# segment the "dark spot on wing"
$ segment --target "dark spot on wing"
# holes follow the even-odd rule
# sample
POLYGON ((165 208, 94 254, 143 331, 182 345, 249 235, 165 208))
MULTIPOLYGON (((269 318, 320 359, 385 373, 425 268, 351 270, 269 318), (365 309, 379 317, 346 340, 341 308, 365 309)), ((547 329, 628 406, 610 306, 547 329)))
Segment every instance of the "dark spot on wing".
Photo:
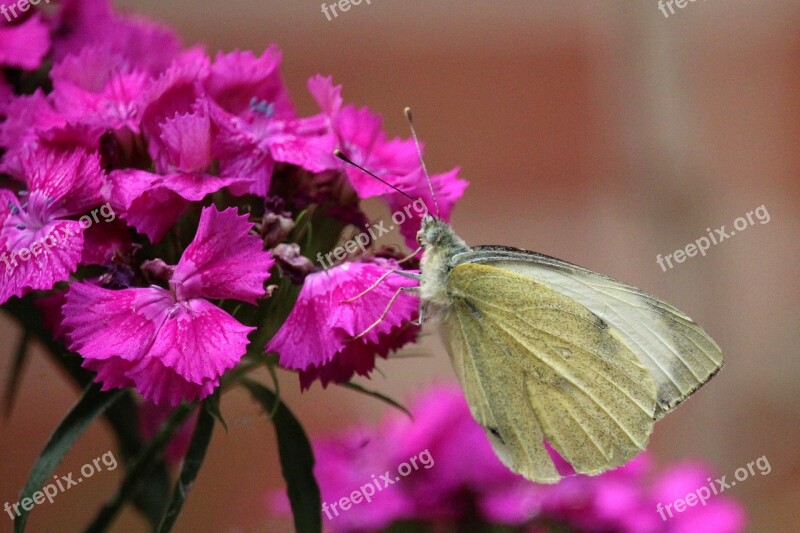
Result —
POLYGON ((502 443, 505 445, 505 443, 499 432, 496 428, 491 427, 487 427, 486 430, 488 431, 502 443))
POLYGON ((482 314, 474 305, 469 300, 465 300, 465 303, 475 317, 480 319, 482 318, 482 314))

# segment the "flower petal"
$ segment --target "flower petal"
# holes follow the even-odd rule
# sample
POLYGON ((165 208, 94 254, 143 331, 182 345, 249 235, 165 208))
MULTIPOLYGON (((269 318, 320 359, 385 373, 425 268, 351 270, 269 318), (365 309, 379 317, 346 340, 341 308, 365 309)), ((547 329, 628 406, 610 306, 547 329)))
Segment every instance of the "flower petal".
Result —
POLYGON ((244 326, 222 309, 203 299, 192 299, 173 307, 159 331, 146 359, 157 359, 165 367, 173 371, 185 380, 200 385, 216 380, 228 369, 236 365, 244 354, 249 343, 247 335, 256 328, 244 326))
MULTIPOLYGON (((364 373, 371 369, 376 355, 386 355, 389 350, 399 348, 414 336, 397 335, 397 330, 411 321, 418 311, 419 299, 408 293, 400 293, 384 319, 359 341, 352 341, 353 337, 363 332, 381 317, 389 302, 400 287, 416 286, 416 281, 397 275, 390 275, 379 285, 359 299, 348 303, 343 302, 371 287, 384 273, 398 265, 390 260, 379 263, 346 263, 322 272, 311 274, 306 277, 298 299, 288 318, 267 346, 267 351, 276 352, 280 355, 280 363, 287 368, 309 371, 326 364, 337 358, 343 358, 325 372, 338 379, 347 371, 364 373), (356 346, 346 349, 350 342, 355 342, 356 346)), ((308 375, 303 381, 308 383, 308 375)))
POLYGON ((175 303, 174 297, 165 289, 158 287, 110 290, 84 282, 72 284, 66 297, 66 303, 62 308, 71 348, 86 359, 105 360, 114 357, 133 362, 142 358, 151 348, 157 333, 167 319, 169 310, 175 303))
POLYGON ((56 283, 69 279, 71 273, 75 271, 80 260, 84 243, 83 230, 79 222, 62 220, 47 223, 44 227, 12 243, 6 235, 0 238, 0 304, 15 296, 20 297, 30 290, 50 290, 56 283))
POLYGON ((259 58, 249 51, 234 51, 228 54, 218 53, 211 68, 211 73, 205 83, 210 96, 228 113, 238 116, 247 112, 253 99, 271 104, 274 118, 294 118, 294 112, 288 93, 279 72, 282 54, 276 46, 272 44, 259 58))
POLYGON ((19 161, 22 173, 19 177, 27 183, 29 190, 39 192, 48 199, 52 209, 59 208, 69 215, 78 214, 101 204, 103 199, 101 191, 104 184, 104 176, 97 153, 78 148, 68 150, 38 144, 33 146, 21 153, 19 161))
POLYGON ((175 270, 172 280, 179 298, 192 298, 200 296, 213 299, 237 299, 253 304, 265 293, 264 284, 274 263, 270 253, 263 251, 263 241, 250 233, 253 226, 246 215, 239 216, 235 208, 219 211, 214 207, 208 207, 203 209, 195 238, 185 251, 175 270))
POLYGON ((23 22, 12 26, 0 25, 0 65, 19 68, 25 70, 35 70, 40 64, 50 45, 49 29, 40 15, 36 14, 23 22))

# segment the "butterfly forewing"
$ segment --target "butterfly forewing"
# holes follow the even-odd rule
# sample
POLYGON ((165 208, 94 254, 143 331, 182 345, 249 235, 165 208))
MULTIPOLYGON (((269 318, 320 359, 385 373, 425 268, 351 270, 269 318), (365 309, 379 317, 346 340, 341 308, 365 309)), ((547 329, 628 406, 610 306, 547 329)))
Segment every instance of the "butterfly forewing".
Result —
POLYGON ((451 270, 447 280, 447 289, 451 302, 444 317, 444 334, 456 370, 475 418, 484 426, 498 454, 512 470, 538 482, 555 482, 560 478, 544 445, 546 439, 579 473, 596 474, 624 463, 644 448, 652 430, 656 401, 656 385, 650 374, 608 323, 581 305, 548 286, 505 269, 490 265, 462 263, 451 270))
POLYGON ((456 264, 475 263, 489 265, 518 274, 548 286, 584 306, 610 324, 623 341, 649 370, 658 387, 656 418, 660 418, 689 396, 712 377, 724 365, 719 345, 685 314, 668 304, 636 288, 581 267, 538 253, 499 247, 477 247, 454 258, 456 264))

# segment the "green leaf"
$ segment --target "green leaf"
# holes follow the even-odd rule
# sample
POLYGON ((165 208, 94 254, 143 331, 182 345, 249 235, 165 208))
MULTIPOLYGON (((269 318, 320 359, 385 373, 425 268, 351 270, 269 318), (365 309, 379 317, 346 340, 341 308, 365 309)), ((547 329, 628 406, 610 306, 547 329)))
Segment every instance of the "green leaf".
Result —
POLYGON ((295 528, 298 533, 318 533, 322 531, 321 500, 319 488, 313 474, 314 461, 313 452, 309 441, 300 423, 286 406, 272 391, 259 383, 246 379, 241 382, 269 414, 278 405, 272 420, 276 430, 282 471, 286 484, 294 519, 295 528))
POLYGON ((343 387, 348 388, 375 398, 386 403, 391 406, 398 409, 405 414, 413 421, 413 415, 407 408, 397 401, 382 393, 368 389, 354 382, 337 383, 343 387))
MULTIPOLYGON (((102 414, 112 403, 120 397, 122 391, 101 392, 98 384, 92 384, 86 390, 82 396, 52 434, 36 462, 20 495, 20 502, 25 498, 30 498, 32 494, 41 489, 44 483, 52 474, 67 452, 75 442, 96 418, 102 414)), ((24 531, 29 512, 20 506, 21 513, 14 523, 14 532, 19 533, 24 531)))
POLYGON ((210 442, 216 417, 210 408, 212 403, 208 401, 200 412, 196 427, 189 447, 186 456, 183 461, 181 472, 175 486, 169 506, 158 528, 158 532, 165 533, 170 531, 181 510, 191 488, 203 463, 208 446, 210 442))
POLYGON ((11 414, 16 393, 20 380, 25 361, 27 357, 31 336, 29 332, 25 330, 17 346, 12 368, 7 379, 4 397, 4 414, 7 418, 11 414))
POLYGON ((205 400, 204 407, 215 419, 219 421, 227 433, 228 429, 228 426, 222 414, 220 406, 220 389, 218 388, 214 393, 205 400))
POLYGON ((160 455, 174 434, 183 423, 191 412, 192 406, 184 403, 177 407, 163 424, 156 435, 140 453, 129 467, 123 480, 117 492, 101 509, 86 531, 98 533, 106 530, 126 501, 132 497, 152 471, 155 464, 155 458, 160 455))

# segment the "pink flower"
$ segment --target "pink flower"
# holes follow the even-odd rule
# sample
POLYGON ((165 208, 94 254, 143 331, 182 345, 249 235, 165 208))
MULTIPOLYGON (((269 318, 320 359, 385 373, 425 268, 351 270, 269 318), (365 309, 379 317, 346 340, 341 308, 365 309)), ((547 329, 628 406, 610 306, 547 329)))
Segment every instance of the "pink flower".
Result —
POLYGON ((10 6, 3 0, 0 4, 4 10, 4 14, 0 16, 0 66, 16 67, 26 70, 35 70, 40 64, 50 46, 49 29, 39 13, 29 17, 19 17, 19 22, 12 24, 6 22, 6 14, 10 6))
POLYGON ((140 133, 139 123, 144 103, 144 91, 150 81, 148 74, 129 62, 122 54, 114 52, 108 45, 86 47, 76 55, 70 55, 54 66, 51 72, 54 88, 52 95, 53 106, 70 123, 97 126, 102 134, 106 130, 120 130, 124 128, 133 133, 140 133))
POLYGON ((138 231, 146 235, 154 243, 160 241, 167 232, 176 222, 190 203, 203 200, 207 195, 218 191, 231 184, 239 182, 237 178, 222 178, 199 172, 187 172, 177 171, 163 175, 135 169, 113 170, 109 176, 111 204, 124 220, 138 231))
MULTIPOLYGON (((20 297, 30 289, 51 289, 57 282, 66 280, 79 264, 84 246, 83 232, 87 225, 68 218, 83 213, 102 202, 101 190, 104 180, 97 155, 81 150, 66 151, 40 146, 34 146, 24 151, 9 170, 28 186, 26 191, 20 191, 19 197, 8 190, 0 190, 0 259, 5 267, 0 270, 0 304, 14 296, 20 297)), ((90 217, 88 227, 93 223, 90 217)))
POLYGON ((333 148, 330 138, 326 135, 324 117, 297 118, 279 72, 281 53, 274 45, 257 58, 252 53, 235 51, 230 54, 219 54, 205 83, 214 105, 212 109, 215 125, 219 130, 214 149, 220 161, 221 176, 239 176, 247 179, 247 184, 231 187, 235 194, 251 193, 261 196, 267 196, 276 164, 285 163, 298 166, 312 172, 319 172, 327 168, 324 163, 333 148))
MULTIPOLYGON (((170 145, 170 136, 174 134, 175 129, 192 129, 192 136, 206 137, 210 135, 210 126, 207 115, 206 100, 202 84, 209 73, 210 68, 207 56, 198 51, 190 51, 175 59, 168 69, 155 79, 151 81, 143 98, 146 103, 141 114, 142 129, 148 142, 148 151, 155 164, 156 172, 165 172, 175 167, 176 163, 174 139, 170 145)), ((209 141, 203 140, 200 149, 210 158, 208 151, 209 141)))
POLYGON ((388 140, 383 130, 381 117, 364 108, 357 108, 352 105, 342 106, 341 86, 334 86, 331 78, 318 75, 308 80, 308 87, 327 119, 327 125, 332 135, 332 146, 324 154, 326 168, 345 170, 351 184, 361 199, 386 194, 390 188, 359 170, 342 162, 331 154, 334 148, 339 148, 353 161, 394 185, 398 178, 410 174, 420 167, 419 157, 413 141, 397 139, 388 140))
POLYGON ((395 261, 381 259, 371 263, 345 263, 324 271, 311 274, 306 277, 298 299, 288 318, 266 347, 267 352, 277 352, 284 367, 301 371, 301 384, 305 390, 318 377, 324 386, 331 382, 347 382, 354 374, 368 375, 374 367, 376 354, 386 358, 389 353, 414 339, 418 328, 408 326, 417 313, 420 301, 415 295, 401 293, 384 319, 363 337, 357 340, 351 340, 372 325, 380 317, 390 300, 399 288, 418 285, 416 281, 394 274, 389 276, 373 290, 359 299, 349 303, 342 303, 367 289, 385 273, 398 267, 395 261))
POLYGON ((84 47, 102 44, 147 72, 157 73, 167 68, 180 51, 180 43, 174 31, 159 24, 134 15, 119 15, 113 11, 111 3, 107 0, 61 0, 60 8, 54 21, 55 28, 53 41, 54 57, 55 61, 59 61, 71 54, 79 54, 84 47))
POLYGON ((71 285, 62 311, 71 349, 85 358, 84 367, 97 372, 96 381, 103 383, 104 390, 133 386, 146 398, 158 404, 176 405, 182 401, 204 398, 218 386, 220 375, 240 361, 249 342, 247 336, 254 328, 244 326, 226 312, 211 303, 209 299, 235 299, 254 304, 265 292, 263 286, 273 262, 270 253, 262 251, 262 240, 249 233, 252 227, 245 216, 238 216, 234 208, 221 212, 211 207, 203 209, 196 236, 174 269, 168 290, 157 286, 110 290, 84 282, 71 285))
MULTIPOLYGON (((393 410, 377 428, 353 428, 338 436, 312 440, 316 461, 315 474, 330 515, 323 513, 323 521, 331 531, 381 531, 394 524, 404 522, 440 525, 444 528, 464 524, 526 527, 525 531, 561 530, 595 532, 639 533, 713 531, 732 533, 744 530, 744 516, 740 506, 724 495, 715 496, 704 506, 698 505, 665 521, 660 518, 656 504, 672 502, 707 484, 708 468, 695 464, 675 465, 653 479, 653 467, 645 453, 622 467, 595 477, 571 476, 554 485, 535 484, 509 471, 494 454, 483 429, 473 420, 459 387, 444 385, 432 387, 417 397, 411 407, 413 420, 393 410), (411 457, 416 459, 417 468, 406 469, 408 474, 376 492, 369 505, 364 501, 334 515, 330 505, 386 473, 395 478, 401 464, 412 464, 411 457)), ((550 450, 560 471, 564 472, 568 464, 550 450)), ((284 501, 275 496, 272 508, 285 513, 284 501)))
POLYGON ((434 204, 429 185, 421 165, 416 147, 412 140, 388 139, 382 129, 382 119, 365 108, 359 109, 351 105, 343 106, 340 86, 334 86, 331 77, 317 76, 309 79, 308 86, 326 118, 333 144, 322 156, 328 168, 344 170, 351 184, 360 198, 382 196, 394 213, 405 211, 411 218, 400 225, 400 230, 410 248, 417 249, 416 235, 425 212, 404 209, 416 199, 421 199, 429 212, 448 222, 455 203, 463 194, 468 183, 458 178, 459 168, 444 173, 431 175, 431 180, 439 209, 438 214, 434 210, 434 204), (411 200, 360 170, 340 160, 332 155, 333 148, 339 148, 353 161, 409 195, 411 200))
POLYGON ((413 250, 419 246, 416 237, 421 226, 421 222, 426 214, 431 214, 446 222, 450 221, 453 208, 468 186, 468 182, 458 178, 459 168, 440 174, 431 175, 431 181, 436 199, 435 203, 430 191, 431 187, 428 183, 423 170, 419 168, 413 172, 396 180, 394 184, 413 198, 420 199, 427 208, 427 212, 406 208, 413 202, 403 195, 392 191, 384 197, 392 213, 402 212, 408 217, 399 227, 400 233, 404 236, 407 246, 413 250), (438 205, 438 213, 435 211, 438 205))

